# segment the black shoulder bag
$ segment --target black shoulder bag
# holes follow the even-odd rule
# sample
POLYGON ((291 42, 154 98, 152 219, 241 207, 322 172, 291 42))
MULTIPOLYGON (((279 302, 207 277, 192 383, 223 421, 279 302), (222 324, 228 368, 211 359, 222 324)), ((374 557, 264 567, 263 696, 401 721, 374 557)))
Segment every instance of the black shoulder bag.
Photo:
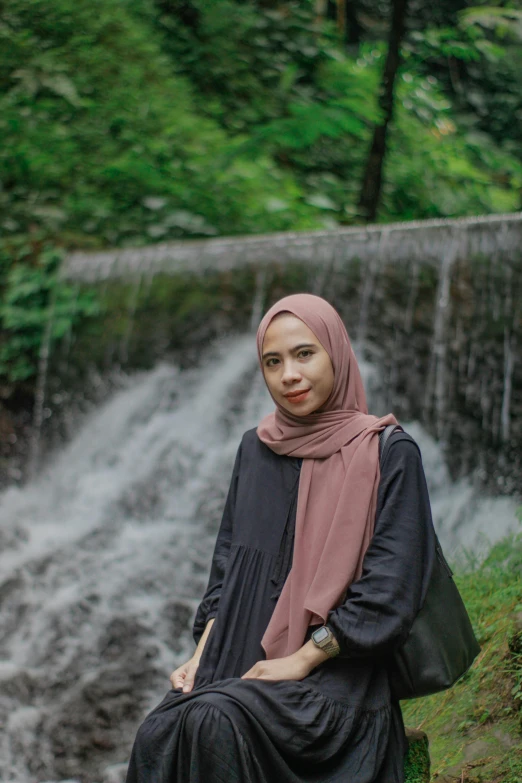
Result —
MULTIPOLYGON (((409 699, 432 694, 450 688, 469 669, 480 650, 468 614, 453 578, 451 570, 444 557, 438 538, 435 534, 436 555, 424 603, 415 619, 405 643, 396 651, 390 669, 390 685, 395 699, 409 699)), ((397 425, 389 425, 380 435, 379 453, 382 465, 386 452, 386 444, 397 425)))

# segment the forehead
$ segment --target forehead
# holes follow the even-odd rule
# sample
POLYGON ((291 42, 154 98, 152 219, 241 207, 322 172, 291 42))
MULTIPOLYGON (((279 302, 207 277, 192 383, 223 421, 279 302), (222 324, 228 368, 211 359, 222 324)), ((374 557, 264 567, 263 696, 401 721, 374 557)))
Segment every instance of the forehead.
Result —
POLYGON ((317 337, 307 325, 296 316, 290 313, 280 313, 271 322, 266 331, 263 342, 263 350, 275 350, 287 348, 300 343, 319 343, 317 337))

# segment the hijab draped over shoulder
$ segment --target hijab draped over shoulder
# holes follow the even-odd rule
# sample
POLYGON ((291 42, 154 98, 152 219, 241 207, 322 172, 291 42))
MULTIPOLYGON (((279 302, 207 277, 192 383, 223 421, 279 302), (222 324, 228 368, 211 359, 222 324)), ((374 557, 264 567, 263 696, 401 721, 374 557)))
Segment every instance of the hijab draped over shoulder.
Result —
POLYGON ((349 585, 361 575, 363 558, 373 534, 380 474, 378 434, 388 425, 398 423, 392 413, 380 418, 369 414, 361 374, 345 326, 335 309, 322 298, 307 293, 284 297, 270 309, 261 321, 257 334, 258 355, 262 367, 262 348, 266 331, 275 316, 284 311, 295 315, 309 327, 329 355, 334 370, 334 385, 329 398, 319 411, 302 417, 293 415, 276 403, 276 410, 261 421, 257 429, 258 436, 274 453, 303 459, 299 484, 293 562, 292 567, 261 643, 268 659, 290 655, 302 646, 309 626, 326 622, 329 611, 341 603, 349 585))

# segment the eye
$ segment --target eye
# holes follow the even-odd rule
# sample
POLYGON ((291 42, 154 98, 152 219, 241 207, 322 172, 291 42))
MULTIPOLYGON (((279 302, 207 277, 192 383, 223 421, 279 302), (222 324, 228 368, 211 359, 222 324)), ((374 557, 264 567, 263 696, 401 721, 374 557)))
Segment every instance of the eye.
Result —
POLYGON ((277 358, 273 357, 267 360, 265 364, 266 364, 267 367, 270 367, 275 366, 275 362, 276 364, 279 360, 277 358))
POLYGON ((306 358, 313 353, 310 349, 304 349, 300 351, 298 355, 299 358, 306 358))

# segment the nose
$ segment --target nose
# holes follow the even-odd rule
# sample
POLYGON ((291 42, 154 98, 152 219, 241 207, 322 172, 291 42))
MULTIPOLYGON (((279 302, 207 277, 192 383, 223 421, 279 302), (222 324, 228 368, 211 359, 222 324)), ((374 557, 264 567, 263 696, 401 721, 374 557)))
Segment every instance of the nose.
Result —
POLYGON ((298 367, 292 359, 289 359, 284 362, 283 368, 283 372, 281 378, 282 383, 288 385, 300 381, 302 377, 298 367))

